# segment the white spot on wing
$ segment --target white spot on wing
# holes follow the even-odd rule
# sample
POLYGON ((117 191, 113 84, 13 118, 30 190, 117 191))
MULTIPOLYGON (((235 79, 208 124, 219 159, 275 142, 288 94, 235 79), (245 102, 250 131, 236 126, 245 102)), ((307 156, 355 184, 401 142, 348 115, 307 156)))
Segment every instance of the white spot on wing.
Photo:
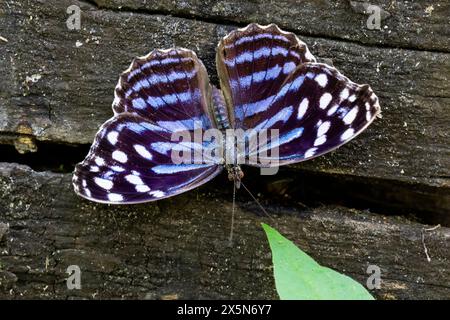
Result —
POLYGON ((136 187, 135 187, 137 192, 146 192, 150 191, 150 189, 147 185, 141 184, 140 185, 136 185, 136 187))
POLYGON ((94 159, 95 163, 99 166, 101 166, 105 165, 104 159, 100 157, 95 157, 95 161, 94 159))
POLYGON ((320 99, 319 106, 321 109, 325 109, 328 106, 332 99, 332 97, 330 93, 324 93, 321 97, 320 99))
POLYGON ((327 115, 329 116, 333 115, 336 111, 338 109, 339 105, 336 104, 334 105, 328 110, 327 115))
POLYGON ((304 98, 300 104, 298 110, 297 120, 298 119, 304 118, 303 117, 307 110, 309 105, 309 101, 308 98, 304 98))
POLYGON ((331 124, 330 121, 327 121, 323 123, 319 126, 317 136, 319 137, 325 134, 329 129, 331 124))
POLYGON ((128 157, 127 156, 124 152, 117 150, 112 153, 112 158, 117 161, 122 163, 126 163, 128 161, 128 157))
POLYGON ((166 194, 162 191, 158 190, 154 191, 153 191, 149 193, 151 195, 155 197, 155 198, 159 198, 164 196, 166 194))
POLYGON ((314 147, 309 149, 305 152, 304 158, 308 158, 314 156, 314 155, 318 148, 314 147))
POLYGON ((121 172, 125 171, 125 168, 115 165, 117 166, 112 166, 111 168, 112 170, 117 172, 121 172))
POLYGON ((315 139, 314 146, 318 146, 321 145, 326 142, 327 138, 326 140, 326 135, 321 135, 323 136, 319 136, 316 140, 315 139))
POLYGON ((110 180, 105 179, 97 177, 95 177, 94 180, 95 183, 102 188, 106 190, 110 190, 113 186, 113 182, 110 180))
POLYGON ((112 131, 108 133, 107 136, 108 141, 113 145, 115 145, 117 143, 118 139, 118 132, 116 131, 112 131))
POLYGON ((349 96, 349 90, 346 88, 345 88, 341 91, 340 96, 341 100, 344 100, 348 98, 349 96))
POLYGON ((348 139, 353 136, 354 132, 354 129, 352 128, 350 128, 346 130, 341 136, 341 140, 343 141, 348 139))
POLYGON ((138 176, 130 174, 131 175, 126 175, 125 178, 129 183, 136 185, 142 185, 143 183, 142 179, 138 176))
POLYGON ((343 119, 343 122, 348 125, 352 123, 355 119, 357 115, 358 111, 358 106, 355 106, 347 113, 343 119))
POLYGON ((123 201, 123 196, 119 194, 115 193, 109 193, 108 196, 108 198, 110 201, 117 202, 123 201))
POLYGON ((149 160, 153 159, 152 158, 152 154, 142 145, 135 144, 134 146, 133 146, 136 151, 140 156, 149 160))
POLYGON ((328 82, 328 78, 326 74, 323 73, 319 75, 314 79, 322 88, 326 86, 328 82))

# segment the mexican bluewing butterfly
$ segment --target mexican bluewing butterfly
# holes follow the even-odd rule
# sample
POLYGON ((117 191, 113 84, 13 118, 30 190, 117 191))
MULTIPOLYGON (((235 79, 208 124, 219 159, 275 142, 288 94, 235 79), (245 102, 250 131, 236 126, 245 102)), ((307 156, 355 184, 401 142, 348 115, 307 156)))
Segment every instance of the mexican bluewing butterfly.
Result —
POLYGON ((85 160, 76 166, 73 178, 74 190, 82 197, 102 203, 140 203, 169 197, 192 189, 209 181, 226 168, 230 178, 238 186, 243 174, 238 163, 224 164, 222 156, 212 156, 204 151, 220 141, 186 143, 173 140, 173 133, 183 132, 193 137, 196 131, 203 133, 210 129, 217 128, 223 132, 227 129, 252 129, 256 131, 278 129, 277 143, 270 141, 255 148, 246 148, 241 152, 246 164, 263 166, 259 163, 248 161, 250 154, 262 155, 261 150, 278 149, 277 157, 265 156, 279 166, 302 161, 322 155, 346 143, 364 130, 380 112, 378 99, 369 86, 355 84, 329 65, 318 63, 305 44, 293 34, 281 30, 274 24, 266 26, 251 24, 245 28, 233 31, 219 42, 216 60, 221 90, 211 85, 205 67, 193 51, 180 48, 153 51, 145 57, 136 58, 128 69, 121 75, 115 90, 115 98, 113 104, 114 116, 102 125, 85 160), (202 162, 174 163, 172 153, 178 150, 201 154, 202 162))

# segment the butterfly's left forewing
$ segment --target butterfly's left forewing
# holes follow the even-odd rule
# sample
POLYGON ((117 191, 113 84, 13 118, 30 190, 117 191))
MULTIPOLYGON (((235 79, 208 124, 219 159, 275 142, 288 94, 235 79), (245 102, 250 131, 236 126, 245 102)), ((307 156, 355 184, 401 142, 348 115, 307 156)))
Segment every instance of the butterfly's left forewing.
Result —
POLYGON ((221 168, 213 158, 206 158, 200 163, 175 164, 172 160, 172 150, 189 153, 193 151, 200 156, 202 152, 202 146, 194 146, 190 144, 182 144, 172 141, 172 132, 162 128, 142 117, 127 113, 122 113, 105 123, 97 135, 88 155, 83 162, 78 164, 75 169, 73 180, 75 191, 84 198, 105 203, 137 203, 156 200, 174 195, 191 189, 210 180, 220 172, 221 168))
POLYGON ((130 66, 120 77, 115 90, 115 98, 113 102, 113 109, 116 114, 127 112, 135 114, 154 122, 158 125, 171 131, 178 128, 186 127, 190 129, 195 121, 201 123, 202 128, 207 129, 212 127, 209 105, 211 97, 211 88, 207 72, 203 64, 193 51, 181 48, 175 48, 166 50, 154 50, 144 57, 134 59, 130 66))

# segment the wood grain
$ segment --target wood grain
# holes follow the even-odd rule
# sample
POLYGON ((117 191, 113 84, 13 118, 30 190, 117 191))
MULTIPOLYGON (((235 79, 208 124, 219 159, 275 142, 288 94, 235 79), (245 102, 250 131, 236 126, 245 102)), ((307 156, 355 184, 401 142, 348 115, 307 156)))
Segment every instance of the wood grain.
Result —
MULTIPOLYGON (((235 244, 230 248, 227 242, 232 197, 225 176, 219 176, 214 182, 181 196, 148 205, 112 206, 94 204, 76 197, 71 188, 70 173, 37 172, 15 163, 0 163, 0 298, 140 298, 157 299, 169 296, 184 298, 277 298, 273 282, 269 249, 260 225, 263 220, 275 227, 321 263, 351 276, 365 285, 367 265, 374 264, 382 269, 382 288, 372 293, 380 299, 450 299, 450 230, 445 227, 423 232, 428 226, 419 222, 450 226, 450 81, 449 4, 442 0, 431 3, 426 1, 374 0, 382 9, 382 30, 367 30, 365 3, 357 1, 211 1, 190 0, 182 1, 94 0, 84 1, 6 0, 0 3, 0 144, 12 144, 21 153, 34 152, 42 163, 66 162, 68 157, 85 156, 76 151, 64 154, 70 144, 74 150, 85 150, 101 124, 112 116, 113 91, 120 73, 127 68, 133 57, 143 55, 156 48, 183 47, 195 50, 206 66, 213 82, 217 84, 214 57, 218 40, 232 30, 250 22, 275 23, 298 34, 320 61, 332 64, 354 81, 370 84, 380 99, 383 116, 355 140, 330 154, 304 163, 283 168, 278 176, 264 177, 246 168, 246 181, 274 218, 267 219, 245 194, 239 193, 235 244), (67 266, 77 264, 82 269, 82 290, 68 290, 65 282, 67 266), (82 10, 81 30, 68 30, 66 7, 76 3, 82 10), (431 258, 429 263, 423 250, 425 245, 431 258), (312 199, 305 209, 300 201, 312 199)), ((1 147, 0 161, 20 162, 21 156, 1 147)))
POLYGON ((275 227, 319 262, 353 277, 364 285, 367 280, 367 267, 372 264, 381 267, 382 288, 372 292, 376 297, 384 299, 450 299, 450 228, 441 228, 425 232, 425 243, 432 261, 427 261, 421 239, 424 226, 398 217, 385 217, 342 207, 325 206, 314 209, 300 209, 266 206, 272 219, 260 215, 261 211, 242 194, 238 196, 238 205, 234 242, 232 248, 228 245, 231 211, 231 194, 223 189, 224 174, 211 184, 191 193, 147 205, 121 206, 101 205, 79 199, 72 190, 70 174, 37 173, 24 166, 0 163, 0 235, 0 298, 62 298, 73 297, 96 298, 160 298, 166 295, 176 295, 180 298, 261 299, 277 298, 272 275, 270 250, 260 223, 265 222, 275 227), (68 290, 65 282, 68 265, 78 265, 81 270, 82 290, 68 290))

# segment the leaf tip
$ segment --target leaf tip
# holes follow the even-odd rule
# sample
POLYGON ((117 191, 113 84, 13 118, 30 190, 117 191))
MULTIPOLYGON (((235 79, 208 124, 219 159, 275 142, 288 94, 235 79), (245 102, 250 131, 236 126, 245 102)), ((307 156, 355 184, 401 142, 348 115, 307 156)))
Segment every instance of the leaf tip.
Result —
POLYGON ((266 224, 262 222, 261 225, 264 230, 266 233, 271 231, 274 230, 273 228, 266 224))

